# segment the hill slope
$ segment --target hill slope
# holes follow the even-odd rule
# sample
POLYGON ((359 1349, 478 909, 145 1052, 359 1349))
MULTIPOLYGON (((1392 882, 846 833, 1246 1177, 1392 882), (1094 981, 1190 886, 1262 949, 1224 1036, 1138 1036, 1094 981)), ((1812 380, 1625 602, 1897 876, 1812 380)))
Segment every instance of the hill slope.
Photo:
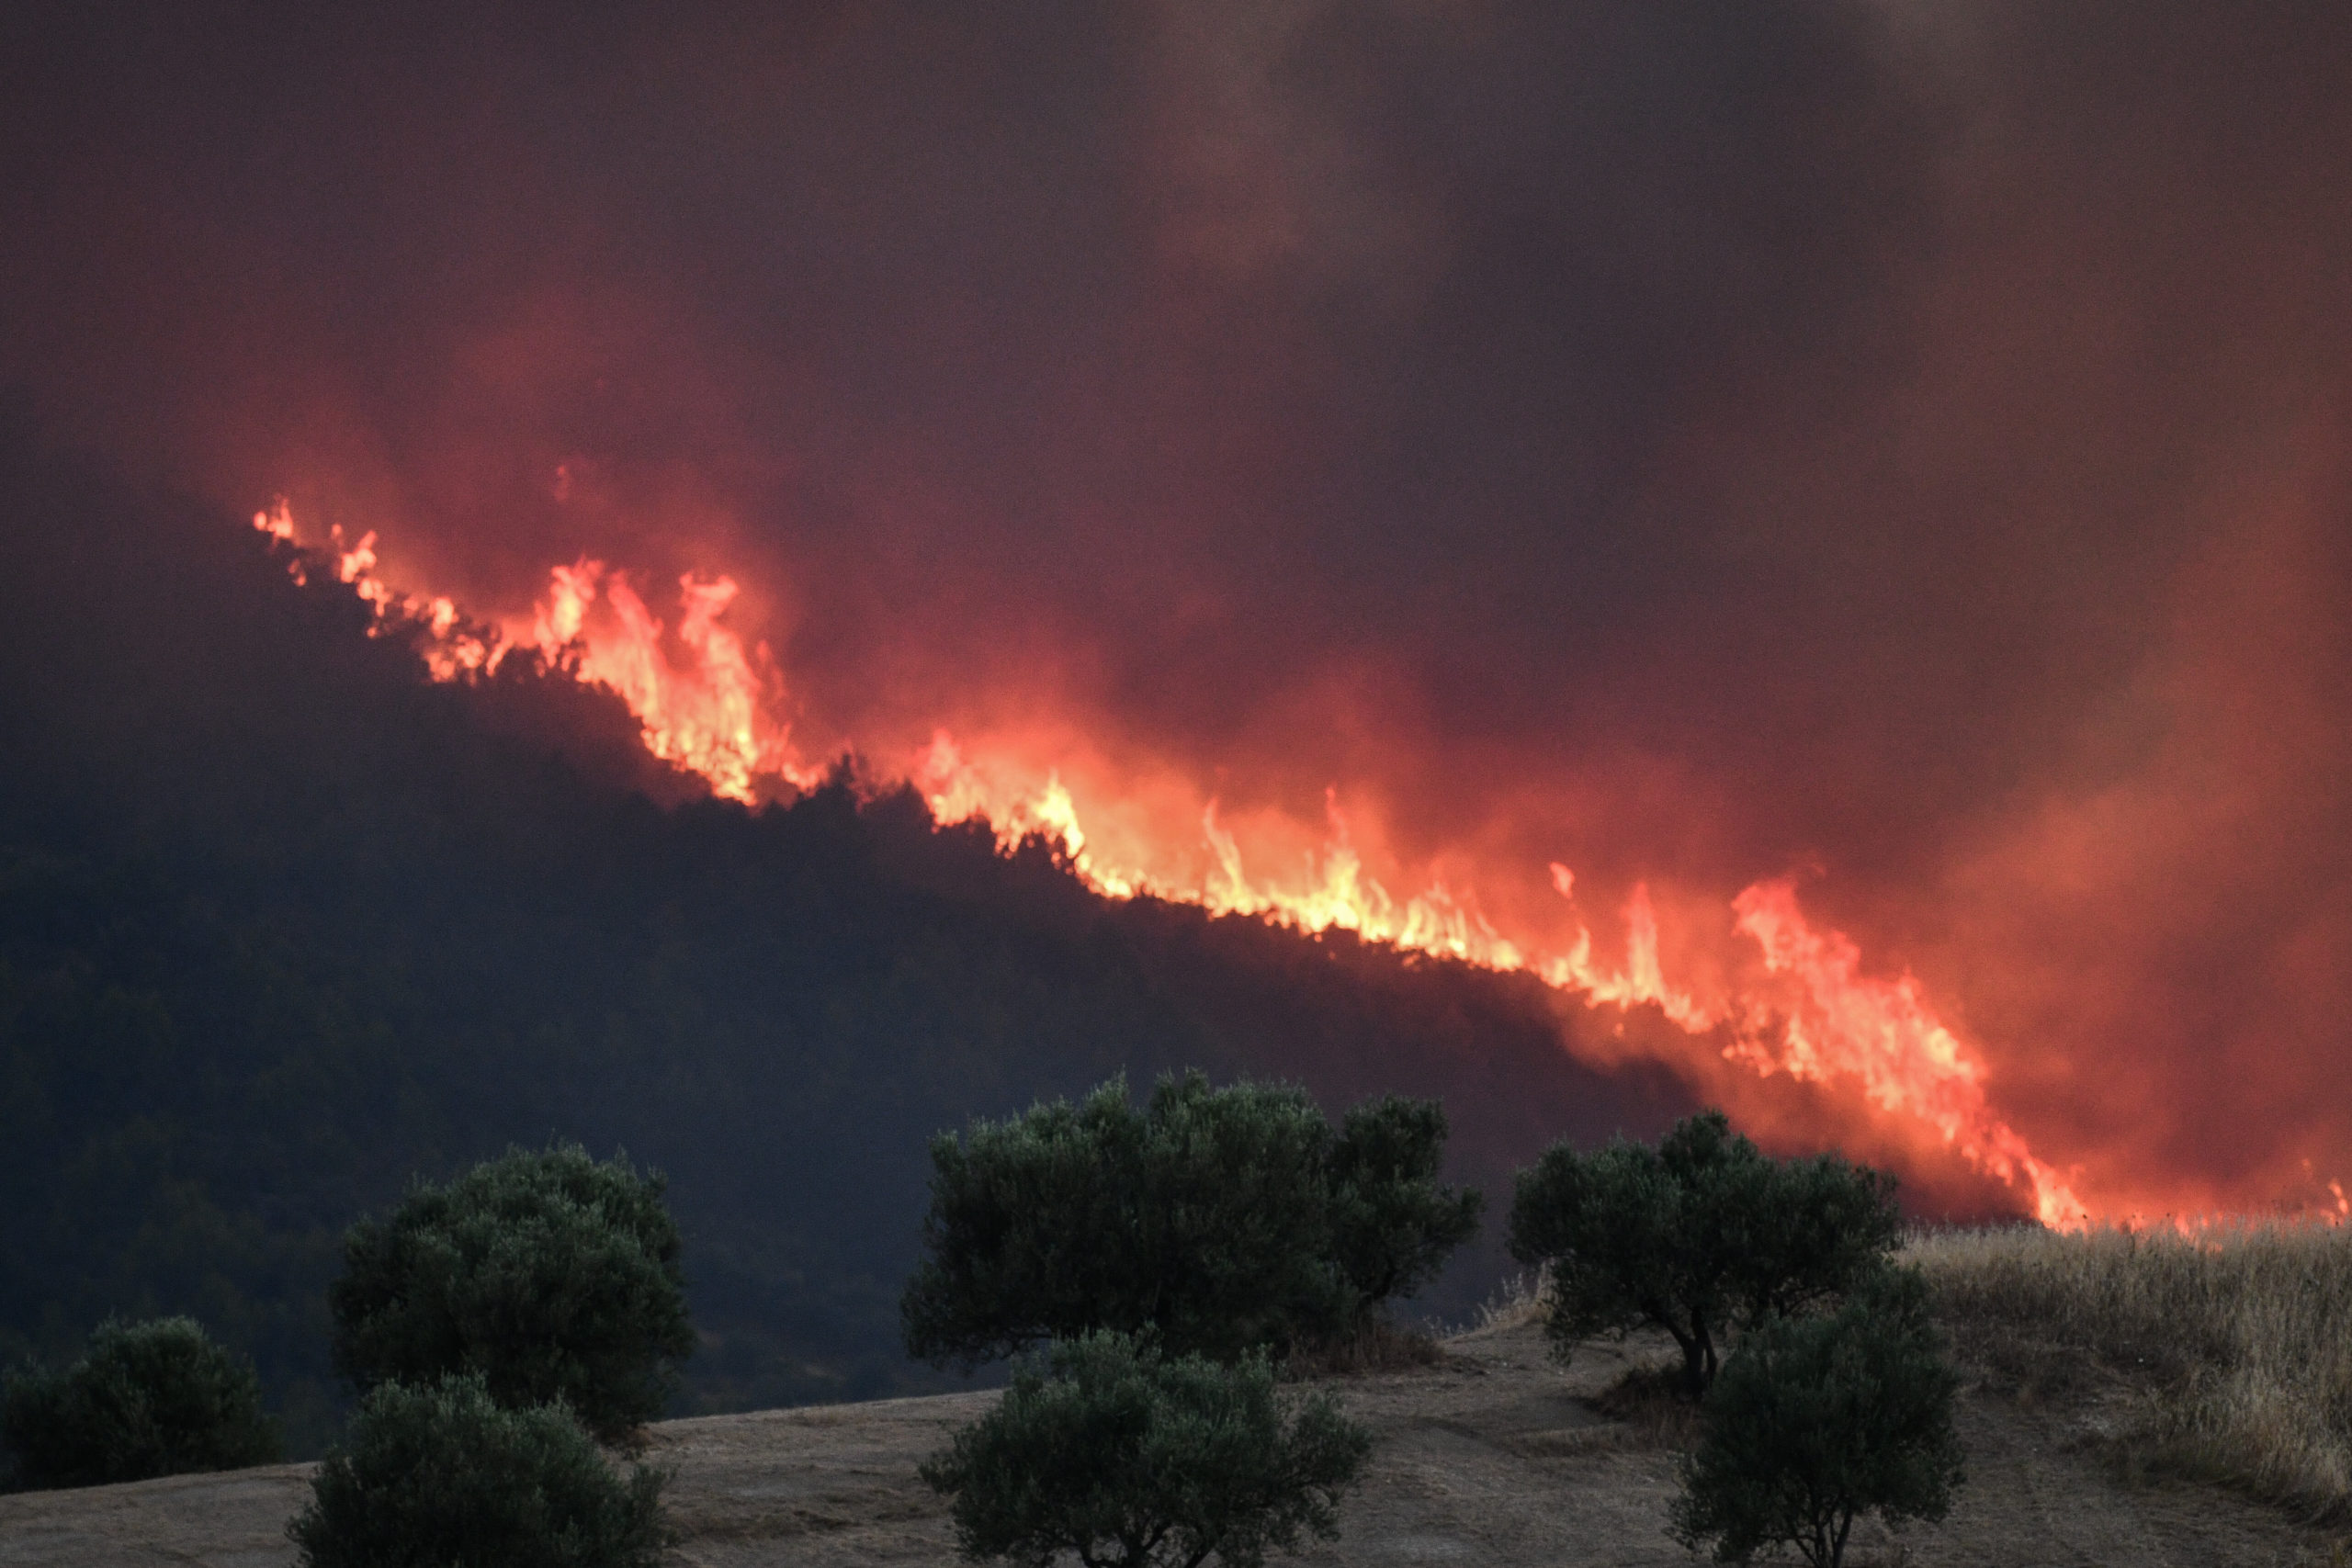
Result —
MULTIPOLYGON (((1005 856, 983 826, 940 829, 912 795, 869 793, 852 777, 761 813, 707 799, 648 759, 617 700, 517 663, 485 686, 436 687, 340 583, 297 584, 242 524, 39 449, 0 427, 0 1360, 69 1354, 107 1313, 190 1312, 257 1360, 298 1454, 316 1453, 337 1421, 322 1297, 351 1220, 510 1144, 567 1137, 661 1167, 684 1228, 699 1350, 678 1414, 948 1387, 897 1349, 896 1292, 914 1260, 931 1134, 1126 1073, 1138 1081, 1176 1066, 1304 1081, 1330 1111, 1385 1091, 1443 1096, 1455 1124, 1455 1177, 1494 1189, 1551 1138, 1656 1131, 1690 1098, 1662 1069, 1593 1070, 1567 1057, 1555 999, 1535 984, 1166 904, 1095 897, 1039 842, 1005 856)), ((1500 1268, 1491 1239, 1434 1299, 1458 1316, 1500 1268)))
MULTIPOLYGON (((1522 1323, 1458 1337, 1435 1369, 1337 1380, 1332 1386, 1381 1438, 1366 1484, 1344 1506, 1341 1540, 1299 1560, 1323 1565, 1462 1562, 1517 1568, 1689 1563, 1691 1558, 1664 1534, 1665 1507, 1674 1490, 1674 1455, 1653 1432, 1600 1416, 1588 1402, 1626 1369, 1624 1352, 1596 1348, 1565 1371, 1547 1365, 1538 1330, 1522 1323)), ((684 1538, 672 1561, 702 1568, 949 1562, 954 1543, 941 1502, 916 1478, 915 1464, 996 1395, 972 1393, 671 1422, 656 1427, 652 1458, 677 1469, 671 1506, 684 1538)), ((2101 1396, 2032 1409, 1980 1390, 1964 1398, 1962 1421, 1971 1481, 1944 1525, 1913 1527, 1896 1540, 1857 1529, 1856 1564, 2135 1564, 2156 1568, 2215 1568, 2329 1562, 2327 1540, 2264 1506, 2205 1485, 2130 1483, 2082 1440, 2100 1419, 2101 1396)), ((308 1494, 302 1466, 74 1492, 0 1497, 0 1568, 119 1568, 166 1561, 209 1568, 257 1568, 292 1562, 281 1528, 308 1494)))

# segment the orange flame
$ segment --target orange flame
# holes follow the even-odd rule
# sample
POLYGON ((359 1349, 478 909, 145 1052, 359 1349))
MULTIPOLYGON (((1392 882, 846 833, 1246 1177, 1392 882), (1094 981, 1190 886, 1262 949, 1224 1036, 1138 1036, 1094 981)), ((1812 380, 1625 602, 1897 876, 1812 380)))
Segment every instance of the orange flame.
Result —
POLYGON ((639 719, 647 747, 653 754, 700 775, 723 797, 751 802, 758 777, 777 776, 804 786, 811 777, 792 768, 787 750, 788 728, 765 723, 766 697, 781 690, 764 644, 748 654, 740 637, 719 622, 740 590, 730 578, 682 577, 678 641, 689 657, 685 669, 677 668, 662 650, 663 628, 624 574, 584 558, 573 566, 552 569, 548 597, 535 607, 528 639, 551 660, 566 661, 582 680, 607 687, 620 696, 639 719), (600 594, 611 613, 612 626, 590 636, 589 616, 600 594))
MULTIPOLYGON (((1758 945, 1764 984, 1706 998, 1668 981, 1660 953, 1660 924, 1646 884, 1635 883, 1623 910, 1627 945, 1622 966, 1597 961, 1592 934, 1579 920, 1562 949, 1497 929, 1473 894, 1436 880, 1418 895, 1396 896, 1368 870, 1335 791, 1327 791, 1325 835, 1287 877, 1251 864, 1241 836, 1209 798, 1188 821, 1136 804, 1133 777, 1089 787, 1090 807, 1117 831, 1089 835, 1077 795, 1058 768, 1030 764, 1019 746, 987 746, 977 757, 942 728, 903 771, 943 825, 985 818, 1006 847, 1035 834, 1057 845, 1087 885, 1108 897, 1154 896, 1318 932, 1337 929, 1406 950, 1532 976, 1592 1007, 1654 1008, 1668 1021, 1758 1073, 1858 1085, 1870 1101, 2019 1192, 2046 1224, 2078 1226, 2090 1217, 2068 1179, 1991 1109, 1983 1064, 1938 1016, 1911 975, 1887 981, 1864 975, 1860 949, 1838 931, 1814 931, 1787 881, 1757 883, 1732 901, 1730 931, 1758 945)), ((468 622, 447 597, 417 599, 379 578, 375 532, 346 547, 340 528, 329 532, 334 574, 374 607, 379 628, 397 624, 414 634, 433 677, 448 682, 489 674, 518 646, 620 697, 637 717, 650 752, 703 777, 716 795, 751 803, 765 780, 808 789, 821 774, 794 756, 788 726, 775 718, 785 690, 765 644, 749 649, 725 620, 739 590, 731 578, 683 576, 675 634, 669 634, 625 574, 587 558, 555 569, 529 619, 485 628, 468 622)), ((298 581, 322 558, 301 553, 293 517, 283 501, 254 517, 254 527, 291 548, 287 565, 298 581)), ((1575 874, 1557 862, 1548 867, 1554 890, 1573 905, 1575 874)))
POLYGON ((1937 1019, 1908 973, 1890 983, 1862 976, 1859 948, 1840 931, 1813 932, 1798 907, 1792 886, 1778 881, 1753 885, 1734 899, 1738 930, 1758 941, 1770 973, 1794 976, 1804 986, 1804 1004, 1781 1020, 1777 1057, 1767 1046, 1770 1036, 1759 1028, 1744 1035, 1734 1049, 1763 1071, 1784 1070, 1798 1078, 1853 1077, 1874 1104, 1926 1123, 1979 1169, 2032 1195, 2038 1218, 2052 1225, 2078 1225, 2089 1213, 2057 1170, 2033 1156, 2024 1140, 1988 1109, 1982 1066, 1971 1059, 1958 1037, 1937 1019))
MULTIPOLYGON (((508 653, 519 646, 621 697, 639 721, 644 742, 652 754, 703 777, 718 796, 751 803, 760 778, 778 778, 799 789, 813 785, 819 774, 797 766, 789 752, 789 728, 771 720, 783 691, 765 644, 750 649, 722 620, 740 590, 729 577, 682 577, 675 641, 687 657, 683 668, 664 650, 664 628, 625 574, 589 558, 550 570, 548 589, 528 620, 485 626, 468 622, 447 596, 423 598, 396 590, 378 574, 377 533, 371 530, 348 547, 339 525, 329 528, 327 550, 337 577, 375 610, 374 634, 396 627, 413 634, 431 675, 445 682, 494 673, 508 653)), ((298 583, 307 581, 311 569, 288 503, 282 499, 253 517, 254 528, 291 547, 287 569, 298 583)))

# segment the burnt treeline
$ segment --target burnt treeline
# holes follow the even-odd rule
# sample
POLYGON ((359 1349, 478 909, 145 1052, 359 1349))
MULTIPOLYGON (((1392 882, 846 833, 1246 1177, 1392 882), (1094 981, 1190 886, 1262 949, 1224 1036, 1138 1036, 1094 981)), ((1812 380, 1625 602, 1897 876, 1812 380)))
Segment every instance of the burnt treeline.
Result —
MULTIPOLYGON (((1378 1091, 1442 1096, 1454 1123, 1453 1177, 1493 1188, 1555 1136, 1653 1133, 1689 1101, 1664 1073, 1594 1074, 1564 1055, 1553 1008, 1536 985, 1157 902, 1098 899, 1040 842, 1000 855, 984 828, 937 828, 915 796, 862 788, 850 769, 804 799, 758 811, 691 798, 644 755, 616 702, 514 662, 477 688, 437 687, 339 584, 299 587, 241 520, 42 449, 19 422, 0 436, 0 1357, 65 1353, 107 1313, 188 1312, 256 1359, 298 1452, 320 1442, 336 1411, 322 1295, 352 1219, 510 1144, 571 1138, 662 1168, 684 1231, 699 1348, 683 1407, 707 1411, 935 1387, 897 1348, 896 1295, 915 1257, 932 1134, 1125 1073, 1139 1082, 1174 1066, 1304 1082, 1331 1112, 1378 1091)), ((1467 1253, 1433 1301, 1458 1313, 1501 1266, 1492 1241, 1467 1253)))

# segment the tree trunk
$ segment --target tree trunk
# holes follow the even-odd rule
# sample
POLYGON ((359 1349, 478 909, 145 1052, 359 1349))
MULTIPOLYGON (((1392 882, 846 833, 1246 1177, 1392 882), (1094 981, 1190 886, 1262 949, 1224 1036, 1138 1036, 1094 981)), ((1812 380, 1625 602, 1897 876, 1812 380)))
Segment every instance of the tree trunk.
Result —
POLYGON ((1710 1386, 1718 1369, 1717 1350, 1704 1320, 1694 1319, 1691 1331, 1687 1335, 1678 1328, 1669 1328, 1682 1351, 1684 1359, 1682 1384, 1687 1396, 1695 1400, 1702 1396, 1710 1386))

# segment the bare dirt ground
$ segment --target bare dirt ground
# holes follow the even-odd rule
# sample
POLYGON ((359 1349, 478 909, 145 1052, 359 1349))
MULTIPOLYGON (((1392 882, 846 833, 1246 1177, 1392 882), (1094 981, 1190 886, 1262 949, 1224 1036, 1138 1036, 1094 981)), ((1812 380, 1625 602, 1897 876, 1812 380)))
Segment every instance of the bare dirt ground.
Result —
MULTIPOLYGON (((1664 1533, 1676 1468, 1669 1432, 1600 1415, 1589 1403, 1657 1347, 1593 1347, 1565 1370, 1547 1364, 1537 1329, 1518 1325, 1455 1337, 1437 1367, 1333 1380, 1329 1385, 1381 1438, 1365 1483, 1344 1506, 1342 1538, 1297 1560, 1308 1564, 1686 1565, 1693 1560, 1664 1533)), ((2344 1564, 2344 1545, 2262 1505, 2201 1483, 2136 1479, 2096 1437, 2132 1391, 2113 1383, 2030 1405, 1995 1389, 1973 1389, 1961 1414, 1970 1478, 1950 1519, 1890 1537, 1859 1529, 1848 1561, 1860 1565, 2130 1565, 2133 1568, 2344 1564)), ((955 1551, 943 1503, 915 1475, 916 1463, 997 1396, 975 1393, 677 1421, 653 1427, 650 1460, 676 1471, 668 1496, 683 1540, 671 1558, 681 1568, 951 1562, 955 1551)), ((74 1492, 0 1496, 0 1568, 130 1568, 165 1563, 216 1568, 278 1568, 294 1561, 282 1527, 307 1496, 308 1466, 283 1466, 74 1492)))

